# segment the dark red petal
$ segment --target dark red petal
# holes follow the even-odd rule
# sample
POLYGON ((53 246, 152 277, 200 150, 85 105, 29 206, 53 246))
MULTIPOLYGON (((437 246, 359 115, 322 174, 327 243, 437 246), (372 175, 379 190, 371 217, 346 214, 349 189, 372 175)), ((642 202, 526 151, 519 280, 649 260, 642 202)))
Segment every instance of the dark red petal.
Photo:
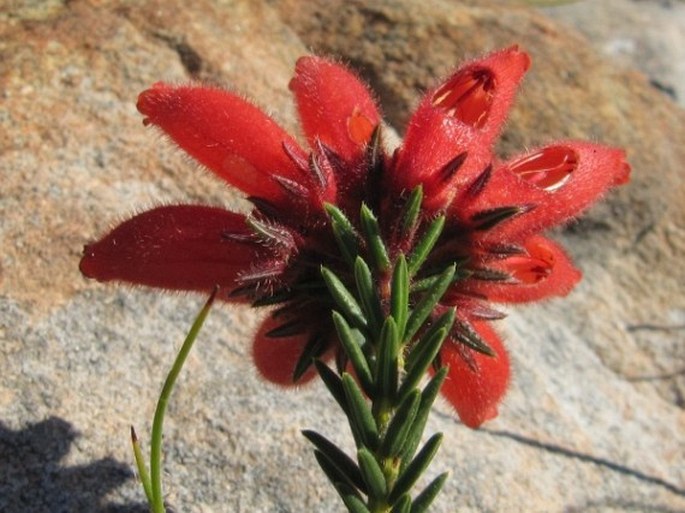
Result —
POLYGON ((248 195, 266 199, 275 204, 283 204, 285 192, 272 178, 274 174, 296 181, 303 179, 301 171, 283 149, 284 144, 301 152, 296 143, 286 132, 254 105, 227 91, 208 87, 174 86, 158 83, 139 95, 137 106, 139 111, 146 116, 144 123, 158 126, 189 154, 222 178, 248 195))
POLYGON ((441 350, 442 365, 449 366, 449 372, 441 392, 456 410, 463 423, 472 428, 477 428, 484 422, 497 416, 497 408, 507 389, 510 378, 510 366, 507 353, 499 337, 487 322, 473 322, 472 326, 480 336, 497 354, 493 358, 464 347, 448 339, 441 350))
POLYGON ((275 319, 269 317, 264 320, 255 337, 252 350, 253 360, 261 376, 273 383, 283 386, 290 386, 302 384, 311 380, 317 374, 313 367, 306 371, 297 383, 293 383, 293 374, 298 361, 309 340, 310 334, 304 333, 287 337, 273 338, 266 335, 283 324, 282 319, 275 319))
MULTIPOLYGON (((561 141, 514 158, 496 168, 489 183, 477 199, 470 206, 460 205, 464 211, 488 208, 492 206, 526 204, 535 208, 485 235, 485 239, 519 238, 567 221, 586 209, 612 187, 627 182, 630 170, 622 150, 587 142, 561 141)), ((458 207, 460 203, 456 200, 453 206, 458 207)))
POLYGON ((249 241, 250 232, 245 223, 244 217, 219 208, 200 206, 179 205, 161 207, 142 213, 122 223, 97 242, 86 246, 80 264, 80 270, 85 276, 102 281, 118 281, 176 290, 211 290, 216 284, 228 291, 236 287, 239 275, 249 270, 256 263, 274 258, 265 248, 249 241), (245 242, 238 241, 236 234, 244 234, 245 242))
POLYGON ((370 138, 373 130, 380 121, 380 115, 373 99, 366 86, 349 70, 341 65, 326 59, 311 56, 301 58, 297 61, 294 78, 290 81, 290 88, 295 96, 302 126, 312 148, 318 139, 349 161, 357 157, 370 138))
POLYGON ((487 264, 492 269, 505 272, 511 276, 511 281, 505 282, 497 282, 481 280, 469 280, 463 287, 471 292, 484 295, 491 301, 496 302, 511 303, 530 302, 554 296, 566 296, 580 280, 582 276, 581 272, 573 265, 561 246, 542 236, 532 236, 522 244, 525 253, 493 261, 487 264))

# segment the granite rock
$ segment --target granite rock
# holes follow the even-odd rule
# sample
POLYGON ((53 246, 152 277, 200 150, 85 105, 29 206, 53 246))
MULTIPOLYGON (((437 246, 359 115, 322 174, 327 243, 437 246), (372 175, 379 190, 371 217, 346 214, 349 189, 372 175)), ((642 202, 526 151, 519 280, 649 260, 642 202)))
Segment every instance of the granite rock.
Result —
MULTIPOLYGON (((129 424, 135 424, 145 444, 159 385, 203 298, 189 295, 162 295, 148 290, 99 285, 81 278, 77 266, 82 245, 134 211, 159 203, 200 202, 244 209, 244 201, 143 126, 134 106, 137 93, 156 81, 217 83, 249 95, 289 129, 296 130, 296 115, 286 86, 296 58, 309 51, 336 54, 357 68, 378 92, 388 121, 400 132, 421 91, 465 58, 518 42, 535 60, 499 147, 502 154, 563 137, 589 138, 627 147, 634 179, 579 221, 556 235, 566 243, 587 278, 569 298, 513 311, 501 327, 512 355, 516 378, 499 417, 476 432, 459 425, 446 403, 438 404, 429 429, 445 431, 445 442, 434 470, 450 469, 453 476, 434 511, 485 512, 685 511, 685 297, 685 218, 683 181, 685 114, 640 72, 611 64, 582 37, 529 8, 497 2, 452 2, 445 0, 363 2, 199 0, 191 10, 183 1, 28 1, 14 1, 0 16, 0 448, 0 512, 89 511, 144 512, 143 494, 133 476, 128 438, 129 424)), ((284 392, 260 381, 250 361, 249 339, 259 320, 246 308, 217 307, 212 313, 172 398, 166 430, 167 491, 177 511, 206 512, 342 511, 298 431, 312 427, 349 446, 348 434, 335 408, 318 384, 284 392)))

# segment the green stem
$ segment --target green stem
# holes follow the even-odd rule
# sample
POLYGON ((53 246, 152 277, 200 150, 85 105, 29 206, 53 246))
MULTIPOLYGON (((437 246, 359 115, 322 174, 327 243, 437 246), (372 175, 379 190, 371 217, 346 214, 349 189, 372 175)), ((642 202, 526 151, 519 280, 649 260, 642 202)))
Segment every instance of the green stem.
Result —
POLYGON ((152 501, 151 508, 152 513, 165 513, 165 509, 161 479, 162 471, 162 442, 164 417, 170 396, 180 372, 209 312, 218 291, 218 287, 216 287, 195 320, 168 374, 159 397, 155 412, 152 428, 150 462, 150 480, 152 501))

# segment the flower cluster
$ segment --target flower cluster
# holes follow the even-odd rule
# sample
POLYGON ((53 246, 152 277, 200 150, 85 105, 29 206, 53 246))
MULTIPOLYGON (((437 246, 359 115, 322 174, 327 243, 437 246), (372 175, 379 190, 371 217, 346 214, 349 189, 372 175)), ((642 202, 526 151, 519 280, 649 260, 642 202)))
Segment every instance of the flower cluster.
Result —
POLYGON ((209 206, 179 205, 157 207, 125 221, 95 243, 86 246, 80 267, 83 274, 101 281, 113 280, 175 290, 211 291, 217 284, 227 302, 246 302, 266 310, 264 322, 254 337, 252 357, 264 378, 282 385, 305 382, 316 374, 310 365, 314 358, 336 358, 340 368, 346 366, 330 313, 334 304, 319 269, 325 265, 345 283, 354 283, 349 260, 331 227, 349 221, 348 232, 362 255, 374 260, 380 305, 390 308, 389 280, 400 255, 407 256, 411 282, 410 304, 417 304, 435 276, 449 265, 456 264, 454 279, 432 314, 434 320, 453 308, 457 315, 438 358, 450 371, 441 391, 467 426, 475 427, 495 416, 510 377, 507 353, 491 324, 504 316, 492 304, 528 302, 568 293, 582 276, 559 246, 539 233, 580 213, 611 187, 628 181, 629 170, 622 151, 588 142, 560 141, 501 162, 491 150, 531 59, 514 46, 466 64, 424 96, 410 120, 402 144, 389 149, 377 104, 365 85, 350 71, 332 60, 304 56, 297 63, 291 86, 309 149, 304 148, 256 106, 230 91, 207 87, 157 84, 140 95, 137 106, 146 123, 158 127, 207 169, 246 194, 254 209, 247 215, 209 206), (371 250, 365 218, 374 217, 385 255, 371 250), (412 268, 412 254, 430 248, 420 268, 412 268))

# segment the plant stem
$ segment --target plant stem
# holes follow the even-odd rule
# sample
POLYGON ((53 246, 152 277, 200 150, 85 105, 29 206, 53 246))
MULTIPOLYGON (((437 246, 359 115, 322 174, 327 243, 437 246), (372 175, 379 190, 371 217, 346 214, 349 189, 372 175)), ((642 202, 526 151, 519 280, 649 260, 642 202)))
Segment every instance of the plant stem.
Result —
POLYGON ((195 320, 168 374, 159 397, 156 408, 152 427, 150 461, 150 478, 152 502, 151 507, 152 513, 165 513, 165 509, 161 477, 162 473, 162 448, 163 424, 167 406, 173 388, 190 351, 209 312, 218 291, 216 286, 209 298, 195 320))

